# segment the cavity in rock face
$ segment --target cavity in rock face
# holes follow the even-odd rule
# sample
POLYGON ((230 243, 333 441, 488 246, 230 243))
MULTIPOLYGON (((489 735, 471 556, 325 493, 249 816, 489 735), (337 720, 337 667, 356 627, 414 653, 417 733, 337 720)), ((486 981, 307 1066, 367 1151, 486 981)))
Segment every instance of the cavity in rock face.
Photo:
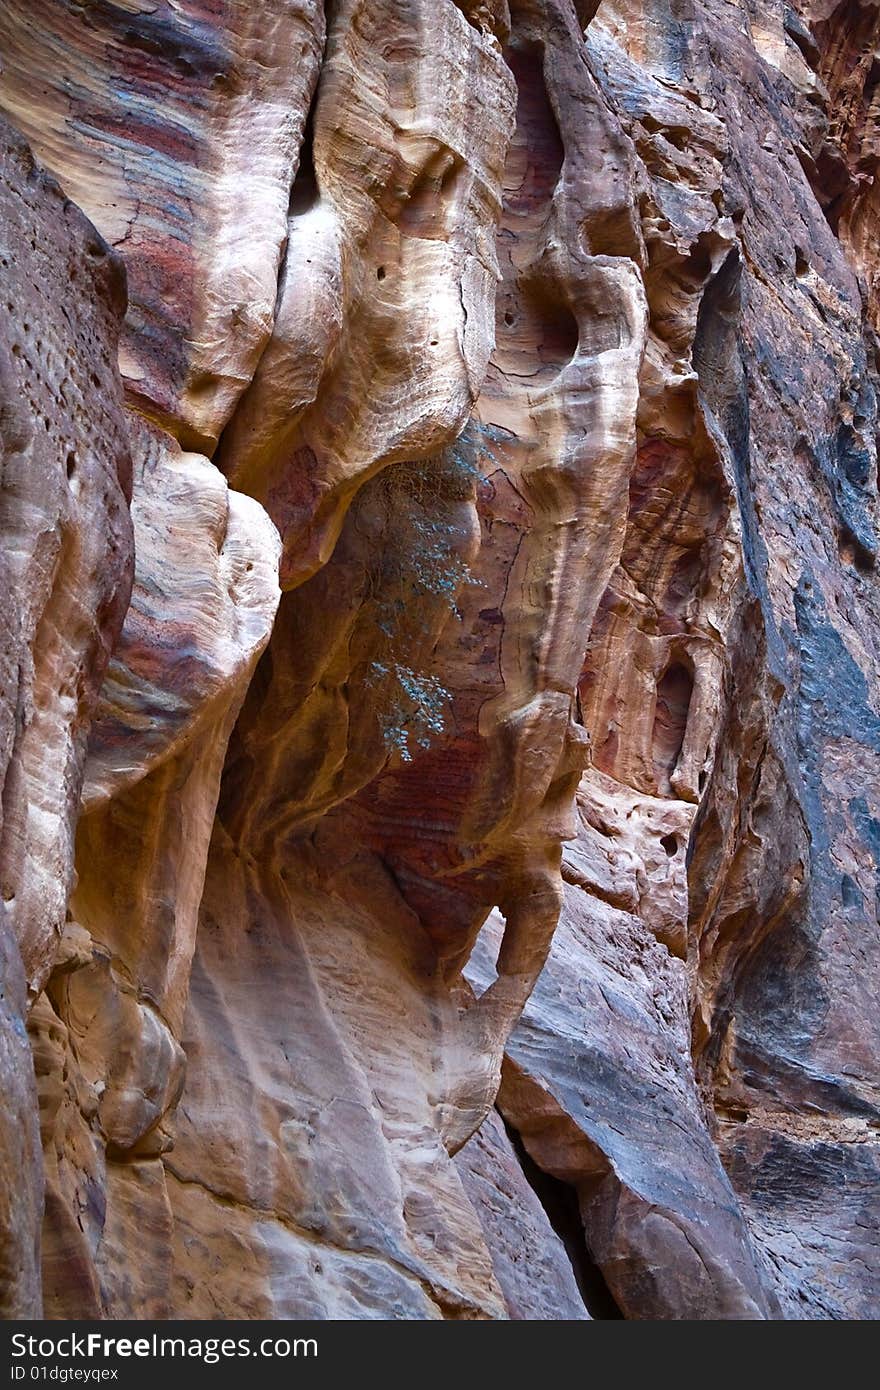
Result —
POLYGON ((4 139, 0 215, 0 501, 7 608, 0 652, 0 1071, 4 1186, 0 1195, 0 1311, 58 1318, 860 1318, 880 1312, 877 977, 880 864, 880 599, 877 586, 876 18, 865 4, 766 5, 566 0, 296 0, 67 9, 11 0, 0 15, 4 139))

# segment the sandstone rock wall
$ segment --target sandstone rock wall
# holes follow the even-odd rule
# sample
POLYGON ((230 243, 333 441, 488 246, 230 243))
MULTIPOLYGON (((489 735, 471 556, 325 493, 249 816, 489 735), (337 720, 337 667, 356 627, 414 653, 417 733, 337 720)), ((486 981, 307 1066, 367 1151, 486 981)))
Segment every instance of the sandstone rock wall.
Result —
POLYGON ((867 3, 671 0, 357 0, 74 7, 10 0, 0 12, 0 107, 8 116, 0 206, 2 555, 12 600, 0 649, 1 1155, 21 1180, 0 1193, 0 1296, 5 1316, 358 1318, 861 1318, 880 1309, 877 958, 880 947, 880 591, 877 579, 876 83, 880 20, 867 3))

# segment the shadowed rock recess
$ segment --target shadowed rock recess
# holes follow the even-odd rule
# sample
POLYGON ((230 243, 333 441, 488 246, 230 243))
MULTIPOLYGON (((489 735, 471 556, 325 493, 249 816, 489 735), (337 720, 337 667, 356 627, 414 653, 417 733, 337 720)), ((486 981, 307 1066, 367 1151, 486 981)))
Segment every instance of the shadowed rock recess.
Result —
POLYGON ((880 617, 877 388, 880 335, 880 9, 870 0, 215 0, 4 0, 0 8, 0 983, 0 1315, 7 1318, 860 1319, 880 1316, 880 617))

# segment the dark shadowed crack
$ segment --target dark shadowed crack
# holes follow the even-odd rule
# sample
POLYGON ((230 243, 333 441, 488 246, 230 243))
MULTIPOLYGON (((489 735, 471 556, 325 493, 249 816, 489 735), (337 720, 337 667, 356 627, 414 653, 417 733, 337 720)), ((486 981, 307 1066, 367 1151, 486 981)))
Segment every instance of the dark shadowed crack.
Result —
POLYGON ((528 1153, 518 1132, 504 1119, 505 1129, 524 1175, 543 1208, 553 1229, 562 1243, 571 1266, 580 1295, 591 1318, 595 1320, 623 1319, 622 1314, 586 1244, 577 1193, 573 1187, 543 1171, 528 1153))

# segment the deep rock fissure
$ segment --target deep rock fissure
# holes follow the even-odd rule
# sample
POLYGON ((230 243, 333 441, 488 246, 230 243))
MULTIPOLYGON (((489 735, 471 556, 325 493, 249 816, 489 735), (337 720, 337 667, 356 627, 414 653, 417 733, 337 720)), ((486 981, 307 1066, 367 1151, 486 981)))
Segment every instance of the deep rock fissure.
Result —
POLYGON ((519 1132, 502 1116, 506 1131, 524 1175, 543 1208, 553 1229, 562 1243, 570 1263, 581 1298, 592 1320, 618 1320, 624 1316, 617 1305, 600 1269, 593 1259, 586 1242, 577 1195, 573 1187, 542 1170, 527 1151, 519 1132))

